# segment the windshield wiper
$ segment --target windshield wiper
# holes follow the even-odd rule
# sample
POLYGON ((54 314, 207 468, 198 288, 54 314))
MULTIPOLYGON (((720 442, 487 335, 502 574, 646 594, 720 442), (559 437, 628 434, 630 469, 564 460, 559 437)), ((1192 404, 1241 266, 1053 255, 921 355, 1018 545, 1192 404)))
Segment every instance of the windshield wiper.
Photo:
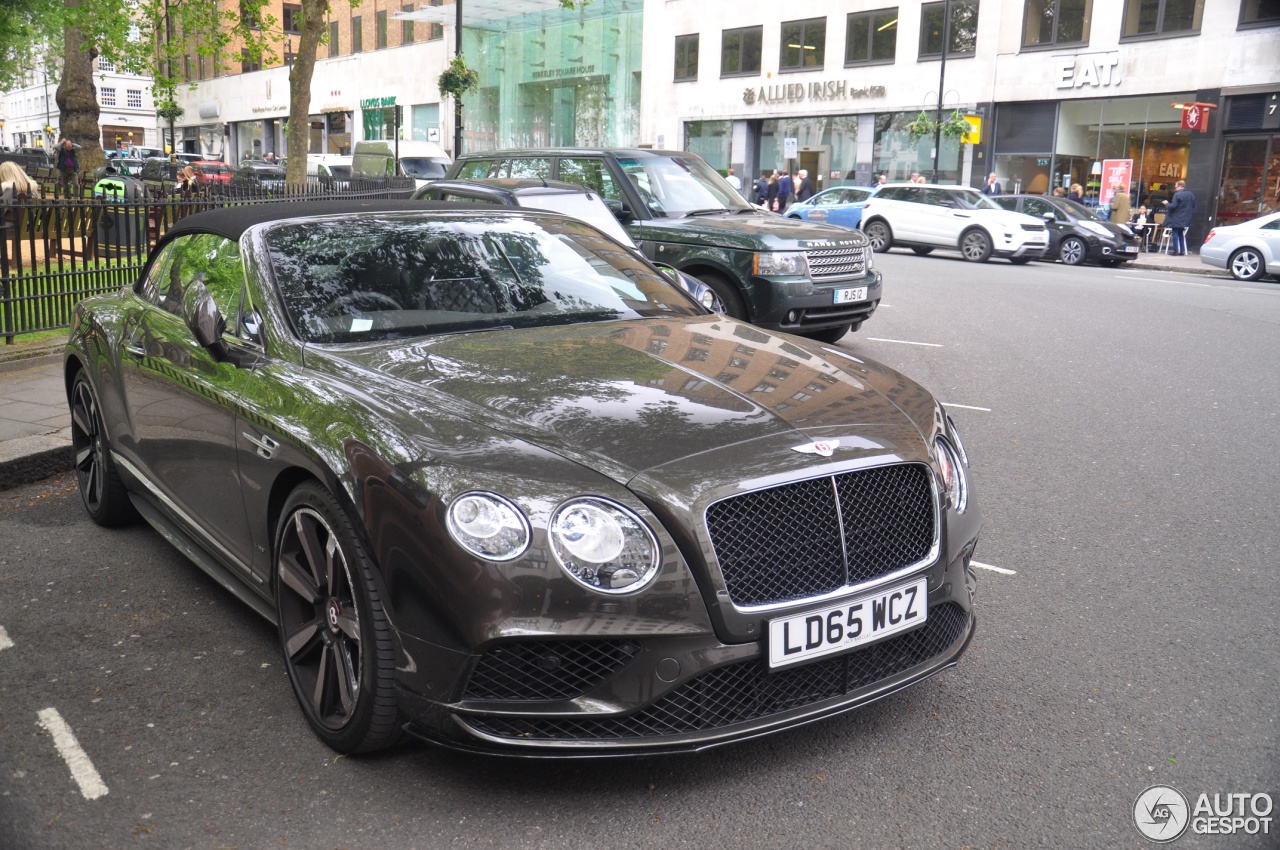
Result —
POLYGON ((731 212, 729 209, 722 207, 718 208, 712 208, 695 210, 689 211, 684 214, 687 216, 695 216, 715 214, 721 214, 731 212))

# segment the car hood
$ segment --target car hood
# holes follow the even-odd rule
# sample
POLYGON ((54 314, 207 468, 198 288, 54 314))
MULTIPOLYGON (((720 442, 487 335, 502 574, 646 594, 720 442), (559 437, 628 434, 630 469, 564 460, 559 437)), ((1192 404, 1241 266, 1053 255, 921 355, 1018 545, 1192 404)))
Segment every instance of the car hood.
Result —
POLYGON ((866 245, 866 238, 861 233, 838 227, 785 218, 776 214, 755 211, 750 214, 735 214, 688 216, 682 218, 656 219, 634 222, 626 228, 636 242, 648 241, 722 247, 741 250, 804 250, 831 246, 835 244, 866 245))
POLYGON ((793 446, 839 434, 894 432, 894 445, 924 446, 922 432, 931 425, 936 407, 932 396, 918 385, 886 367, 842 351, 713 315, 683 319, 653 319, 447 336, 406 344, 401 341, 341 352, 346 378, 410 418, 449 414, 510 435, 580 462, 624 484, 643 471, 702 454, 751 455, 751 448, 731 449, 752 442, 793 446))

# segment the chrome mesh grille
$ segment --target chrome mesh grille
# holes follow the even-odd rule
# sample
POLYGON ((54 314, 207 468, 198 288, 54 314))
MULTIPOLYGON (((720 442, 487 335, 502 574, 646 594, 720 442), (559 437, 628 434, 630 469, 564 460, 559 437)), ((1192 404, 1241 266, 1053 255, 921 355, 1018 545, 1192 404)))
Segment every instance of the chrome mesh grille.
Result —
POLYGON ((953 602, 931 608, 925 626, 854 652, 771 673, 759 658, 717 668, 695 678, 641 711, 622 717, 595 718, 467 717, 466 721, 478 730, 498 737, 549 740, 611 740, 655 737, 707 731, 762 718, 848 694, 932 660, 952 647, 964 634, 970 615, 953 602))
POLYGON ((467 683, 463 698, 474 699, 531 701, 572 699, 595 688, 626 667, 641 650, 638 642, 625 640, 543 641, 508 642, 488 651, 479 660, 467 683))
POLYGON ((805 252, 812 280, 817 280, 853 276, 861 276, 865 274, 864 247, 842 247, 827 249, 816 249, 805 252))
POLYGON ((707 527, 731 601, 740 606, 760 605, 812 597, 897 571, 925 559, 931 550, 935 534, 934 504, 928 468, 921 464, 900 464, 840 474, 731 497, 716 503, 706 510, 707 527))

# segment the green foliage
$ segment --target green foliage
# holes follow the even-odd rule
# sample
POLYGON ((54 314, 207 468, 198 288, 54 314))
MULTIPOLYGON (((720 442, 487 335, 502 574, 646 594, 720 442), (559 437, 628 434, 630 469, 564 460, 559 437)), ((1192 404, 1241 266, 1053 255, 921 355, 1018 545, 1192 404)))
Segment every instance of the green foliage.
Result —
POLYGON ((438 87, 442 94, 451 96, 457 99, 479 87, 479 73, 468 67, 463 57, 459 55, 453 58, 449 66, 438 78, 438 87))
POLYGON ((940 124, 922 110, 916 118, 908 127, 909 140, 913 143, 923 138, 932 138, 939 129, 943 137, 954 139, 960 139, 972 129, 961 111, 956 109, 940 124))
POLYGON ((17 88, 27 83, 28 74, 41 63, 48 45, 61 43, 63 12, 63 0, 0 0, 0 91, 17 88))

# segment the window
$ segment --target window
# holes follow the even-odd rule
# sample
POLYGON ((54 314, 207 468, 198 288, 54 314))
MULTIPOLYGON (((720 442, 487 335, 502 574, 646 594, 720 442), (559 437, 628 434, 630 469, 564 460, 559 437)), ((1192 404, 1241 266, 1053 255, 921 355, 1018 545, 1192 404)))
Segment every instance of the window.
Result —
POLYGON ((823 68, 825 56, 826 18, 816 18, 807 20, 782 23, 781 33, 780 70, 789 70, 823 68))
POLYGON ((255 57, 247 48, 241 50, 241 65, 242 73, 247 73, 261 70, 260 57, 255 57))
MULTIPOLYGON (((979 0, 952 0, 947 57, 975 55, 979 7, 979 0)), ((944 2, 924 3, 922 10, 919 54, 921 58, 935 56, 940 57, 942 52, 944 21, 944 2)))
POLYGON ((1084 44, 1088 42, 1092 0, 1026 0, 1022 45, 1028 47, 1051 45, 1084 44))
POLYGON ((351 47, 352 53, 357 53, 362 52, 362 16, 353 16, 351 19, 351 47))
POLYGON ((159 308, 179 317, 184 315, 183 304, 188 286, 197 278, 202 278, 203 284, 227 322, 229 333, 236 326, 245 280, 238 243, 213 234, 199 234, 174 239, 152 265, 146 277, 140 284, 139 296, 159 308))
POLYGON ((845 65, 891 63, 896 59, 896 43, 898 31, 898 8, 894 7, 874 11, 849 14, 847 19, 845 65))
POLYGON ((332 21, 329 25, 329 57, 335 57, 340 55, 339 21, 332 21))
POLYGON ((386 10, 376 12, 375 18, 375 49, 385 49, 388 44, 388 14, 386 10))
POLYGON ((115 71, 115 63, 109 60, 100 58, 98 60, 98 70, 102 73, 111 73, 115 71))
POLYGON ((1241 26, 1280 24, 1280 3, 1275 0, 1243 0, 1240 21, 1241 26))
POLYGON ((99 98, 102 106, 116 106, 116 89, 113 87, 102 87, 99 91, 99 98))
MULTIPOLYGON (((414 42, 415 36, 414 21, 408 20, 402 22, 402 44, 410 44, 414 42)), ((401 9, 402 13, 407 13, 412 12, 416 9, 413 3, 402 5, 401 9)))
MULTIPOLYGON (((444 33, 443 24, 437 23, 431 23, 428 36, 428 40, 438 40, 444 38, 444 33)), ((439 6, 443 5, 443 0, 428 0, 428 5, 433 6, 439 6)))
POLYGON ((558 180, 581 185, 595 192, 607 200, 622 200, 621 193, 603 160, 596 158, 563 158, 559 161, 558 180))
POLYGON ((677 36, 675 40, 675 63, 674 80, 679 81, 696 80, 698 72, 698 56, 699 34, 677 36))
POLYGON ((185 82, 190 82, 192 77, 191 70, 191 57, 188 55, 183 55, 183 77, 185 82))
POLYGON ((295 34, 300 33, 301 15, 301 5, 284 4, 282 14, 282 32, 295 34))
POLYGON ((762 26, 722 31, 721 77, 759 74, 761 66, 762 26))
POLYGON ((245 0, 241 0, 240 5, 240 17, 243 24, 248 27, 254 29, 261 29, 261 22, 258 13, 259 9, 245 2, 245 0))
POLYGON ((1198 32, 1201 26, 1204 0, 1127 0, 1122 30, 1122 38, 1166 35, 1198 32))
POLYGON ((139 89, 128 89, 126 92, 126 105, 128 108, 141 109, 143 105, 142 98, 142 91, 139 89))

